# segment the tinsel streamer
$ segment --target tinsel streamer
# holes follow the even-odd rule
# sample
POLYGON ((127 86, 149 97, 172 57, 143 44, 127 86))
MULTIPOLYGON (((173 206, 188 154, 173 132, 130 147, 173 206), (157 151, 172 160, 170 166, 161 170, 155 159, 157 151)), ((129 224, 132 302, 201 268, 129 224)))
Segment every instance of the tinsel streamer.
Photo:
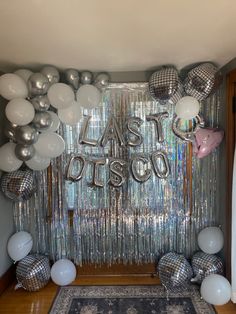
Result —
MULTIPOLYGON (((34 251, 47 254, 54 260, 64 257, 70 258, 78 265, 89 263, 110 265, 114 263, 134 263, 138 264, 154 262, 159 255, 171 251, 182 253, 189 257, 197 249, 197 234, 204 226, 219 225, 220 210, 217 203, 219 156, 219 149, 215 150, 212 154, 200 160, 193 156, 191 144, 184 142, 175 136, 171 129, 171 123, 174 113, 174 106, 170 104, 161 105, 151 99, 148 92, 147 83, 120 84, 111 84, 102 92, 102 104, 96 109, 83 109, 83 114, 91 116, 88 132, 89 139, 100 139, 110 116, 114 115, 123 135, 127 140, 126 120, 130 117, 140 117, 144 122, 139 128, 144 142, 138 147, 120 147, 115 141, 108 143, 105 147, 80 145, 78 141, 82 121, 75 126, 62 125, 59 130, 66 143, 66 151, 58 158, 53 160, 49 169, 35 174, 38 188, 33 198, 29 201, 14 203, 14 217, 16 229, 29 231, 34 239, 34 251), (143 184, 135 181, 130 171, 130 160, 139 153, 150 159, 151 154, 158 150, 166 152, 170 166, 170 175, 165 179, 159 179, 154 173, 150 161, 147 166, 152 172, 150 179, 143 184), (82 154, 87 160, 105 158, 108 162, 100 170, 100 179, 104 184, 104 188, 96 188, 90 185, 92 177, 92 166, 88 165, 85 175, 79 182, 65 181, 66 168, 72 154, 82 154), (119 189, 108 184, 109 174, 108 161, 119 157, 127 162, 126 181, 119 189), (154 123, 146 120, 146 116, 165 111, 169 112, 169 117, 163 120, 164 143, 158 143, 156 136, 154 123)), ((221 90, 201 103, 201 111, 208 127, 218 127, 221 90)), ((145 170, 141 163, 137 166, 140 173, 145 170)))

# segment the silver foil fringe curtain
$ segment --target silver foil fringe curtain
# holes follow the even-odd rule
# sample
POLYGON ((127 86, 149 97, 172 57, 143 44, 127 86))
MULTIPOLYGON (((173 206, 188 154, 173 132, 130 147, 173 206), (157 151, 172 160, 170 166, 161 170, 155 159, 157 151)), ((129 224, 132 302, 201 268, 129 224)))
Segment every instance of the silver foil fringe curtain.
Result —
MULTIPOLYGON (((59 131, 66 141, 66 149, 63 155, 53 161, 50 169, 40 172, 34 172, 38 188, 34 196, 29 201, 14 203, 14 217, 16 230, 25 230, 32 234, 34 241, 33 251, 46 254, 53 260, 65 257, 71 259, 78 265, 89 263, 101 264, 105 263, 109 265, 117 262, 128 263, 147 263, 154 262, 159 255, 171 251, 182 253, 189 257, 197 248, 197 233, 205 226, 217 225, 219 221, 219 207, 216 200, 218 179, 219 154, 218 150, 200 161, 192 155, 192 145, 182 141, 173 134, 171 126, 175 106, 169 104, 161 105, 150 99, 146 82, 132 84, 111 84, 103 93, 103 104, 98 108, 89 111, 84 109, 83 114, 91 116, 89 131, 89 137, 95 139, 100 138, 109 116, 113 114, 116 118, 121 129, 125 134, 125 122, 128 117, 140 117, 144 122, 140 128, 144 141, 139 147, 127 147, 121 148, 114 143, 105 147, 91 147, 78 144, 81 123, 74 127, 62 125, 59 131), (161 150, 167 153, 171 172, 167 179, 160 179, 153 173, 149 180, 141 184, 135 180, 129 172, 128 179, 122 187, 116 188, 107 184, 109 173, 105 165, 100 172, 100 176, 104 184, 104 188, 91 188, 88 184, 91 180, 91 171, 88 170, 82 180, 75 182, 65 181, 66 170, 71 154, 81 154, 87 158, 116 157, 128 161, 139 152, 148 157, 156 150, 161 150), (165 112, 169 112, 169 117, 163 121, 163 127, 165 141, 161 144, 157 142, 153 123, 146 121, 145 116, 151 113, 165 112)), ((208 127, 217 127, 220 102, 220 90, 201 105, 201 111, 208 127)))

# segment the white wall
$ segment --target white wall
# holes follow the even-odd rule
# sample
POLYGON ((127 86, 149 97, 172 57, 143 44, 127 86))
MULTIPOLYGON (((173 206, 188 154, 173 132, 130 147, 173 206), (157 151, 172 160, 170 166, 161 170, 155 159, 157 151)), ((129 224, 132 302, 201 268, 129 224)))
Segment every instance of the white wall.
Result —
MULTIPOLYGON (((4 196, 2 192, 0 192, 0 277, 5 273, 12 263, 12 261, 9 257, 6 249, 7 243, 9 236, 13 234, 14 230, 13 225, 13 221, 12 202, 6 198, 4 196)), ((4 111, 6 102, 1 98, 0 99, 0 144, 1 146, 7 140, 4 138, 3 131, 4 111)))

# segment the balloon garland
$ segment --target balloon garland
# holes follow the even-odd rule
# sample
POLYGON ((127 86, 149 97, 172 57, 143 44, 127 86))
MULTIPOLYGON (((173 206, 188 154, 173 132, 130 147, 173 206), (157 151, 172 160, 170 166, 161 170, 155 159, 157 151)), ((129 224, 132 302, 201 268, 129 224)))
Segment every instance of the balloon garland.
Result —
POLYGON ((32 170, 37 171, 46 169, 49 166, 51 158, 55 158, 61 155, 65 148, 65 144, 64 140, 60 135, 56 133, 59 128, 61 122, 71 125, 77 124, 82 117, 81 106, 89 108, 97 107, 101 99, 101 95, 100 90, 108 85, 109 77, 107 73, 100 73, 93 80, 93 75, 90 71, 85 71, 81 73, 74 69, 69 69, 65 71, 65 76, 67 84, 60 82, 60 75, 58 70, 53 66, 44 66, 40 72, 35 73, 26 69, 21 69, 14 72, 5 74, 0 77, 0 95, 9 101, 5 110, 7 121, 4 132, 10 141, 0 148, 0 169, 6 172, 11 172, 16 171, 21 167, 23 163, 32 170))

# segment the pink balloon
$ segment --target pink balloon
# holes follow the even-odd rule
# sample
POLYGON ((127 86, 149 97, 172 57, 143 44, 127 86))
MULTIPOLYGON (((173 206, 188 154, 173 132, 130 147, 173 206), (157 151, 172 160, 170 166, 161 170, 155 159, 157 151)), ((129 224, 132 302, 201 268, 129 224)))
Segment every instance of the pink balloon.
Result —
POLYGON ((217 147, 218 147, 223 139, 224 135, 224 131, 217 128, 202 128, 198 129, 195 135, 195 142, 193 148, 194 153, 195 153, 198 158, 202 158, 208 155, 217 147))

